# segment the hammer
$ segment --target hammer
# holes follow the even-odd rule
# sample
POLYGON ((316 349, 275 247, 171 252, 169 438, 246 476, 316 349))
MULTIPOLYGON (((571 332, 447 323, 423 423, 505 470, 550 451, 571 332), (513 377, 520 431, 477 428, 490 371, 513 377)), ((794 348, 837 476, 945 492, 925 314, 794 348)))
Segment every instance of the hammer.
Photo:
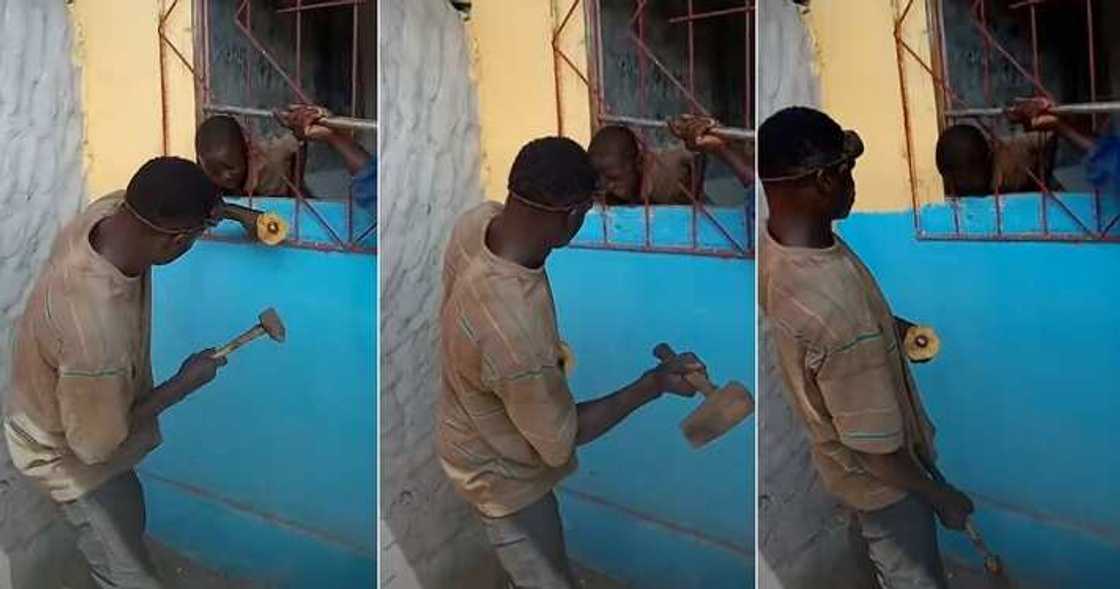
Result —
MULTIPOLYGON (((681 423, 681 428, 685 437, 694 448, 700 447, 725 433, 752 413, 755 405, 745 385, 732 380, 722 387, 717 389, 702 371, 694 371, 686 374, 684 378, 705 396, 704 402, 681 423)), ((653 349, 653 354, 663 362, 672 360, 677 355, 667 343, 660 343, 653 349)))
MULTIPOLYGON (((975 526, 970 515, 966 520, 965 527, 965 533, 977 551, 983 557, 985 569, 993 576, 1006 578, 1001 558, 991 551, 975 526)), ((918 453, 919 460, 935 481, 941 484, 946 484, 946 479, 935 464, 927 460, 918 453)))
POLYGON ((212 354, 212 358, 218 359, 226 356, 247 343, 262 336, 267 335, 274 340, 281 343, 285 341, 286 335, 286 330, 279 316, 273 308, 268 308, 259 315, 259 322, 255 325, 212 354))

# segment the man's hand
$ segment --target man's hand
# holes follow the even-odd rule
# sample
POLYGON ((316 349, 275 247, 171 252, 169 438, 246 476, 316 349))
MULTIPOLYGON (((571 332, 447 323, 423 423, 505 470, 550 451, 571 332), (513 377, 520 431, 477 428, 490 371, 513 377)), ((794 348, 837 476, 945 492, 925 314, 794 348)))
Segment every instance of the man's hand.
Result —
POLYGON ((728 148, 727 142, 722 138, 709 132, 714 128, 718 126, 718 122, 713 118, 690 115, 686 114, 667 120, 668 128, 675 136, 682 140, 690 151, 705 153, 716 153, 728 148))
POLYGON ((946 528, 954 530, 964 530, 969 515, 974 511, 973 502, 965 495, 951 486, 944 485, 933 498, 933 506, 941 522, 946 528))
POLYGON ((1059 117, 1052 112, 1054 105, 1050 99, 1043 97, 1033 97, 1035 98, 1016 99, 1015 104, 1005 110, 1005 114, 1010 121, 1021 125, 1028 130, 1051 131, 1057 127, 1060 121, 1059 117))
POLYGON ((212 347, 191 355, 182 364, 175 378, 182 383, 188 393, 197 390, 212 381, 216 376, 219 368, 226 365, 228 360, 224 357, 215 359, 211 356, 215 351, 212 347))
POLYGON ((693 396, 697 390, 685 377, 690 373, 698 372, 707 377, 705 365, 691 352, 679 354, 660 364, 646 373, 657 395, 667 392, 683 396, 693 396))
POLYGON ((276 109, 273 113, 278 122, 290 130, 300 140, 324 141, 334 136, 336 131, 318 122, 322 119, 332 116, 331 112, 325 108, 311 105, 291 105, 285 109, 276 109))

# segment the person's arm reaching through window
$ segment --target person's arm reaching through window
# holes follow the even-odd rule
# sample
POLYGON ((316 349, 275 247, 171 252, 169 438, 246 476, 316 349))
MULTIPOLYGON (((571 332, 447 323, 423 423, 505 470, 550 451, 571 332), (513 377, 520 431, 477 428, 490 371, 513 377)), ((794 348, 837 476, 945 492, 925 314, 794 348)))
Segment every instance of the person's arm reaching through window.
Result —
POLYGON ((683 141, 690 151, 714 155, 724 161, 732 170, 735 175, 744 186, 748 186, 753 183, 753 168, 745 154, 733 148, 729 142, 721 137, 710 132, 718 123, 710 117, 701 117, 690 115, 682 115, 668 121, 669 128, 672 133, 683 141))

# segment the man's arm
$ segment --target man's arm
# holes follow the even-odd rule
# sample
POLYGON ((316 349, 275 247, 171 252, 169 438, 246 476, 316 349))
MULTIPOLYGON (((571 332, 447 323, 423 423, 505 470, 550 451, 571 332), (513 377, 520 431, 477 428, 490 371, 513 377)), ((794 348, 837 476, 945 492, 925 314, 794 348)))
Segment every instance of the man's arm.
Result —
POLYGON ((645 373, 631 384, 609 395, 590 401, 580 403, 576 405, 578 423, 575 444, 579 446, 593 441, 606 433, 638 408, 657 398, 665 392, 688 396, 695 393, 695 388, 684 379, 684 375, 693 371, 703 370, 703 365, 691 354, 686 354, 664 363, 645 373))
POLYGON ((888 454, 877 454, 857 453, 857 457, 863 466, 876 478, 893 487, 901 489, 919 496, 934 508, 945 527, 956 530, 964 529, 968 515, 975 510, 972 501, 962 493, 949 485, 940 484, 928 477, 904 448, 888 454))
POLYGON ((723 160, 732 170, 735 175, 744 186, 749 186, 753 181, 753 170, 745 155, 736 150, 724 139, 710 132, 716 125, 716 120, 706 117, 698 117, 690 115, 683 115, 669 121, 670 131, 684 142, 687 148, 691 151, 710 154, 723 160))
POLYGON ((274 111, 274 115, 280 123, 292 131, 296 138, 301 140, 308 139, 325 143, 332 147, 340 156, 350 174, 355 175, 369 163, 371 155, 347 133, 333 129, 319 122, 322 119, 330 116, 330 112, 320 107, 305 105, 292 105, 286 109, 274 111))
POLYGON ((1048 99, 1040 97, 1018 100, 1013 106, 1008 108, 1005 114, 1010 121, 1020 124, 1029 131, 1036 131, 1053 132, 1084 151, 1091 151, 1095 145, 1095 139, 1079 131, 1066 120, 1052 111, 1054 104, 1048 99))
MULTIPOLYGON (((816 381, 841 444, 852 450, 869 473, 887 485, 916 494, 934 508, 945 526, 954 529, 963 529, 967 515, 973 510, 971 501, 956 489, 931 480, 912 456, 906 445, 905 420, 895 392, 897 385, 892 374, 893 364, 898 361, 890 347, 887 333, 874 333, 867 329, 865 333, 849 334, 846 341, 831 342, 817 371, 816 381)), ((895 330, 903 329, 908 322, 895 318, 895 330)))
POLYGON ((183 400, 186 396, 212 381, 216 376, 218 369, 228 363, 226 358, 215 359, 211 357, 214 349, 207 349, 192 355, 184 362, 178 373, 154 389, 132 408, 131 415, 134 422, 143 422, 154 419, 171 406, 183 400))
POLYGON ((59 400, 60 414, 68 445, 77 457, 86 464, 98 464, 110 460, 121 446, 125 445, 140 425, 150 422, 164 410, 213 379, 218 367, 225 364, 225 359, 215 360, 209 357, 211 349, 189 357, 177 375, 144 395, 139 403, 130 406, 132 393, 125 375, 126 369, 113 362, 96 362, 96 357, 102 355, 101 351, 90 348, 71 352, 60 367, 56 393, 59 400))

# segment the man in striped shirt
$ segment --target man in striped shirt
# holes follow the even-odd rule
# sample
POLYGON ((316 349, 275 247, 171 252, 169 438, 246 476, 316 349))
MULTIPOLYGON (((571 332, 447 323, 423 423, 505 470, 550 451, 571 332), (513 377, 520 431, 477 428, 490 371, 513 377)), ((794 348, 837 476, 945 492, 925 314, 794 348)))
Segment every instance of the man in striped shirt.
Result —
POLYGON ((113 193, 93 202, 58 234, 49 258, 32 291, 17 330, 10 391, 5 401, 4 431, 13 463, 56 501, 77 532, 78 544, 101 588, 155 588, 161 586, 143 541, 145 515, 142 489, 133 467, 160 443, 158 415, 213 379, 225 360, 211 358, 209 349, 188 357, 176 375, 154 387, 150 356, 151 266, 171 263, 188 251, 216 215, 220 200, 217 188, 197 165, 183 159, 166 157, 150 160, 133 176, 126 191, 113 193))
POLYGON ((437 451, 443 467, 458 492, 475 507, 513 585, 543 589, 572 589, 576 586, 567 561, 554 487, 576 468, 575 447, 597 439, 638 408, 667 392, 690 395, 696 390, 683 379, 684 373, 705 370, 693 354, 682 354, 641 374, 635 381, 612 394, 576 404, 564 375, 565 357, 559 336, 551 288, 544 265, 552 250, 567 245, 579 229, 591 204, 597 177, 586 151, 570 139, 552 137, 531 141, 520 150, 510 173, 507 204, 487 202, 468 211, 457 222, 444 258, 441 340, 443 387, 437 403, 437 451))
POLYGON ((936 482, 923 466, 934 461, 933 429, 925 413, 900 343, 899 324, 871 273, 832 229, 832 223, 847 216, 856 198, 852 170, 864 147, 855 132, 845 131, 821 111, 796 107, 777 112, 759 128, 759 171, 771 213, 760 239, 759 299, 779 361, 790 405, 807 426, 815 466, 826 488, 857 513, 859 523, 882 588, 947 588, 947 582, 939 554, 933 514, 949 529, 962 529, 973 507, 971 501, 954 487, 936 482))

